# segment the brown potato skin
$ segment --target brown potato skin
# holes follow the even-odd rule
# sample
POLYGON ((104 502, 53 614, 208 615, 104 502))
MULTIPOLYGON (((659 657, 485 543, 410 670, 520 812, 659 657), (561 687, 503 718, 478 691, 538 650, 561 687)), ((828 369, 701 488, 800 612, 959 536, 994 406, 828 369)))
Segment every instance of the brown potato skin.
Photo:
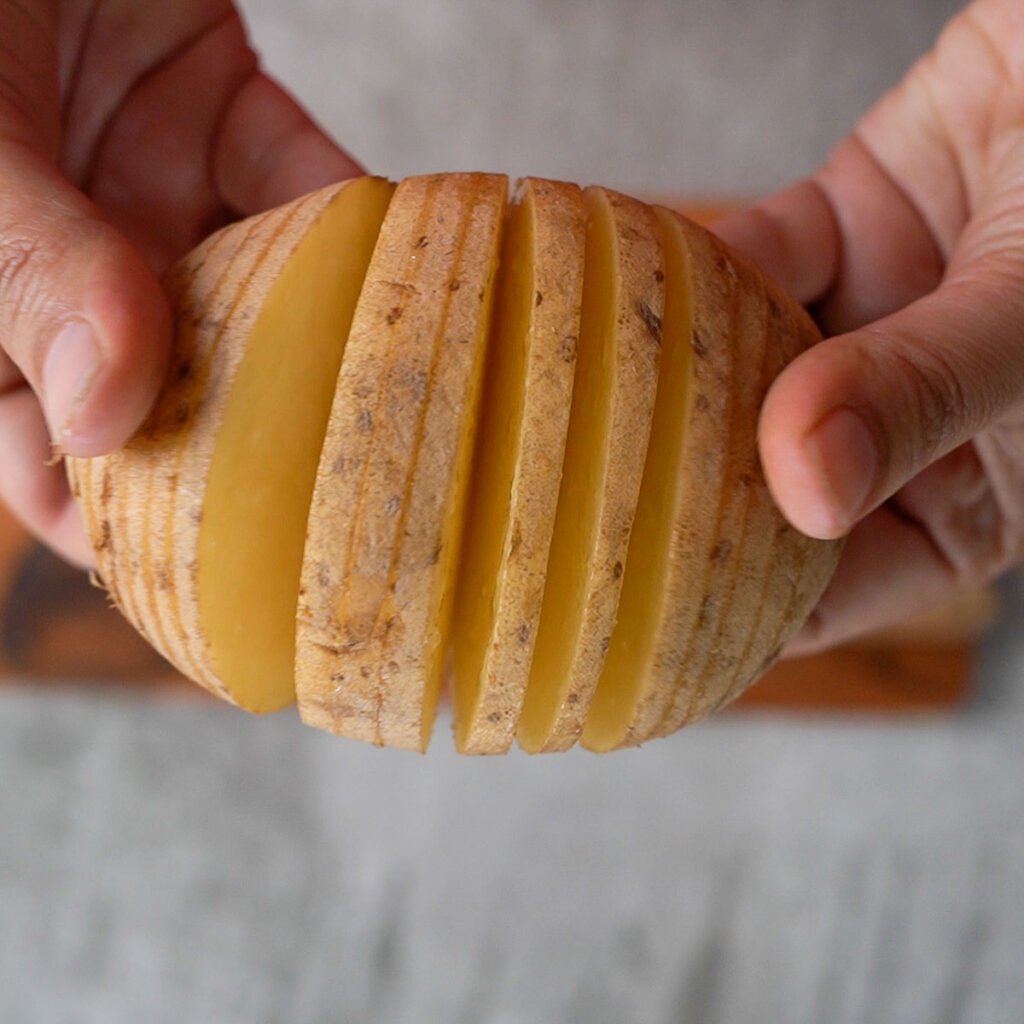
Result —
POLYGON ((404 180, 395 192, 366 278, 346 350, 313 495, 297 620, 296 683, 300 714, 306 723, 377 744, 423 751, 434 711, 428 705, 443 659, 455 561, 461 534, 463 487, 468 475, 494 272, 508 186, 504 176, 480 175, 431 175, 404 180))
POLYGON ((301 240, 345 184, 339 183, 220 230, 170 269, 164 283, 174 314, 175 339, 167 377, 148 420, 127 445, 107 457, 66 460, 71 489, 80 502, 96 559, 97 575, 113 601, 139 632, 181 672, 226 701, 235 702, 217 673, 200 620, 197 581, 197 549, 206 482, 227 400, 252 328, 265 297, 301 240))
POLYGON ((687 580, 672 599, 673 619, 665 625, 664 659, 671 683, 655 694, 631 732, 629 743, 666 735, 711 713, 743 692, 776 660, 783 646, 810 614, 835 568, 842 543, 809 539, 788 524, 770 495, 759 460, 757 434, 760 409, 772 381, 790 361, 821 338, 809 315, 749 260, 732 250, 708 230, 679 217, 690 252, 694 294, 694 405, 683 465, 692 484, 685 514, 677 525, 673 557, 685 565, 687 580))
MULTIPOLYGON (((486 323, 508 183, 500 175, 437 175, 407 181, 408 209, 369 277, 353 331, 364 339, 346 352, 311 512, 297 624, 300 709, 306 723, 379 744, 424 750, 436 666, 442 657, 466 510, 458 505, 466 483, 483 366, 481 325, 486 323)), ((835 568, 842 543, 809 540, 788 525, 770 496, 757 456, 757 418, 768 387, 785 365, 820 338, 812 320, 778 285, 704 229, 680 217, 690 257, 694 295, 693 407, 680 466, 684 489, 669 551, 671 592, 659 630, 654 668, 620 745, 633 746, 697 721, 736 697, 768 667, 812 610, 835 568)), ((101 580, 117 606, 151 644, 188 676, 225 700, 233 699, 218 676, 199 617, 197 550, 206 481, 224 410, 249 335, 266 295, 305 234, 342 187, 341 183, 222 230, 173 267, 165 284, 175 312, 176 340, 167 380, 148 421, 126 447, 104 458, 67 460, 68 479, 82 507, 101 580)), ((617 464, 632 471, 611 475, 602 499, 614 507, 600 561, 605 571, 588 612, 587 646, 576 655, 572 705, 561 709, 547 749, 564 749, 578 738, 601 666, 600 640, 614 628, 621 573, 644 458, 658 362, 652 357, 636 363, 637 389, 612 423, 617 464)), ((506 661, 496 660, 484 718, 469 749, 506 750, 516 714, 501 678, 506 661), (490 729, 486 716, 496 709, 507 719, 490 729)), ((621 196, 624 256, 636 281, 655 273, 657 258, 637 226, 655 216, 648 206, 621 196)), ((544 567, 535 552, 516 601, 535 605, 544 567)), ((521 459, 537 458, 538 446, 523 442, 521 459)), ((655 289, 644 300, 656 319, 659 307, 655 289)), ((523 665, 507 661, 509 674, 522 673, 523 665)), ((541 446, 554 459, 558 444, 541 446)))

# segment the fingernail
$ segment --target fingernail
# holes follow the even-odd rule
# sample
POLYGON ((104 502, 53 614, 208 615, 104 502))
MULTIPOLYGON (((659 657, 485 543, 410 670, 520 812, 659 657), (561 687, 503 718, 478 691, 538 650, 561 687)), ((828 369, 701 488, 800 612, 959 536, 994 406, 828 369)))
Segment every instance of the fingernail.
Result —
POLYGON ((879 456, 875 440, 860 414, 844 406, 828 414, 808 436, 805 442, 805 450, 815 464, 824 486, 818 502, 810 502, 804 513, 812 534, 824 537, 836 537, 848 531, 865 510, 864 506, 874 489, 879 469, 879 456))
POLYGON ((75 435, 77 414, 85 399, 101 366, 101 353, 93 330, 86 321, 76 320, 65 325, 54 338, 46 355, 42 372, 43 404, 53 443, 59 448, 75 435))

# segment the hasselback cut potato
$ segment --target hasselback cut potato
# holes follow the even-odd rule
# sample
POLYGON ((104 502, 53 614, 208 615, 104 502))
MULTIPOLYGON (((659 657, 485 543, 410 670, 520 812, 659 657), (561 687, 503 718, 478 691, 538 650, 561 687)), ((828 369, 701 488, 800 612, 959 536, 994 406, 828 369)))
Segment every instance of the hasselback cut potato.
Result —
POLYGON ((221 230, 182 260, 166 278, 177 334, 167 382, 147 423, 124 449, 97 459, 68 459, 68 471, 94 545, 99 576, 123 614, 185 675, 246 710, 271 711, 295 702, 306 723, 375 743, 424 751, 442 692, 451 689, 456 747, 465 753, 565 750, 579 741, 595 752, 636 745, 699 719, 737 696, 765 670, 812 609, 834 569, 840 545, 797 534, 774 506, 758 462, 756 436, 760 405, 775 375, 819 337, 808 315, 753 265, 681 215, 601 188, 525 178, 510 196, 504 176, 467 173, 413 177, 396 185, 372 176, 338 184, 221 230))

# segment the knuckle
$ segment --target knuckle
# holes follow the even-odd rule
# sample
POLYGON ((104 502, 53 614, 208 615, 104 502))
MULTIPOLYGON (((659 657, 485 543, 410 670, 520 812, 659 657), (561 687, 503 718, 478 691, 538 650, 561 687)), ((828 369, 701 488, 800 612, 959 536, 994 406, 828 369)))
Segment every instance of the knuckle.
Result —
POLYGON ((41 249, 35 240, 24 234, 15 234, 0 238, 0 317, 9 322, 16 314, 37 305, 41 297, 46 261, 41 249))
POLYGON ((897 376, 907 404, 905 411, 914 426, 912 433, 902 429, 898 433, 911 439, 914 449, 909 454, 912 462, 918 465, 931 460, 948 449, 962 430, 964 418, 968 411, 968 396, 961 369, 949 355, 937 347, 928 348, 912 342, 905 341, 892 346, 888 354, 892 370, 897 376))
POLYGON ((71 221, 62 217, 35 226, 33 230, 11 225, 0 226, 0 336, 15 343, 26 321, 50 322, 62 319, 75 299, 81 268, 90 265, 106 241, 104 225, 82 217, 71 221))
POLYGON ((24 272, 31 262, 36 248, 31 241, 23 237, 16 237, 7 239, 0 238, 0 292, 5 293, 18 283, 24 272))

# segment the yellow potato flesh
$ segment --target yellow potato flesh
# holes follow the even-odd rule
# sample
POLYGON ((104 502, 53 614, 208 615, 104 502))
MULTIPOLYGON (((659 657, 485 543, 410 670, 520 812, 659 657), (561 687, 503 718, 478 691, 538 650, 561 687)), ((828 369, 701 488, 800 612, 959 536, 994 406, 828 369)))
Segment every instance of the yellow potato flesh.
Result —
POLYGON ((673 524, 683 477, 680 464, 692 401, 692 292, 688 251, 677 218, 658 210, 665 254, 666 300, 662 334, 662 362, 651 433, 618 610, 618 618, 599 683, 588 714, 581 743, 593 751, 607 751, 622 744, 645 683, 650 679, 668 592, 673 524))
POLYGON ((466 510, 465 504, 508 181, 496 175, 428 175, 406 179, 397 189, 380 234, 354 318, 320 458, 312 502, 297 617, 297 687, 300 713, 305 721, 373 743, 422 750, 427 747, 448 653, 454 582, 466 510))
POLYGON ((230 395, 208 477, 198 549, 198 589, 201 620, 218 673, 234 701, 252 711, 273 711, 294 701, 294 641, 296 604, 309 504, 344 345, 370 256, 393 189, 389 183, 366 177, 346 186, 300 243, 261 307, 230 395))
MULTIPOLYGON (((455 600, 457 565, 467 516, 474 513, 466 507, 473 448, 480 415, 484 360, 498 259, 498 248, 496 244, 491 247, 481 290, 483 298, 480 315, 470 345, 474 356, 468 367, 468 384, 465 388, 464 408, 461 426, 457 429, 451 486, 448 492, 447 508, 439 535, 439 555, 433 578, 427 621, 437 624, 429 633, 424 657, 425 671, 420 750, 425 751, 430 741, 444 679, 445 660, 451 648, 450 638, 455 600)), ((471 284, 477 283, 468 274, 471 284)))
POLYGON ((540 751, 551 733, 559 707, 567 697, 571 665, 580 637, 597 539, 600 498, 606 483, 611 390, 615 368, 613 359, 619 285, 614 221, 607 196, 602 191, 587 191, 588 216, 582 308, 571 416, 542 610, 530 678, 519 725, 518 740, 525 751, 540 751))
POLYGON ((476 716, 476 710, 494 632, 498 595, 509 566, 509 549, 514 540, 510 522, 515 472, 523 449, 521 432, 525 398, 526 364, 534 304, 533 241, 533 203, 528 193, 521 204, 512 205, 506 224, 494 310, 494 334, 482 403, 480 433, 484 444, 478 454, 474 477, 453 636, 454 690, 457 748, 464 749, 476 716))

